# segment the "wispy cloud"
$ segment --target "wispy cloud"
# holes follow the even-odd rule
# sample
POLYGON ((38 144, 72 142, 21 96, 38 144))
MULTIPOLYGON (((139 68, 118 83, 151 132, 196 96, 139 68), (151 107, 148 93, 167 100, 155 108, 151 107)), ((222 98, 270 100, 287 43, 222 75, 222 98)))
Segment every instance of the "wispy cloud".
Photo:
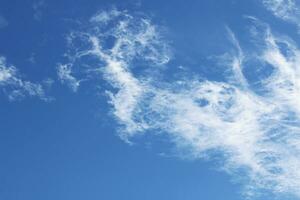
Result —
POLYGON ((24 97, 25 96, 37 96, 45 100, 47 99, 45 96, 44 91, 42 85, 33 83, 22 79, 16 67, 8 64, 5 58, 6 57, 0 56, 0 88, 7 94, 9 99, 12 100, 17 100, 24 97))
POLYGON ((33 15, 34 19, 38 21, 41 21, 43 14, 43 10, 46 6, 45 0, 37 0, 39 1, 35 1, 32 6, 34 12, 33 15))
POLYGON ((300 8, 299 10, 300 4, 295 0, 263 0, 263 3, 267 9, 271 11, 275 16, 284 20, 295 24, 300 28, 300 21, 299 23, 300 17, 300 8))
POLYGON ((102 11, 95 15, 90 19, 91 22, 102 23, 102 24, 106 24, 112 20, 114 18, 119 16, 123 14, 124 13, 122 13, 116 9, 113 9, 109 11, 102 11))
POLYGON ((80 85, 80 80, 77 80, 72 74, 72 65, 64 65, 60 64, 57 68, 57 72, 59 80, 63 83, 65 83, 75 92, 77 91, 80 85))
POLYGON ((77 39, 81 40, 81 46, 76 48, 75 59, 72 59, 71 64, 89 56, 98 61, 92 67, 103 73, 105 79, 114 89, 108 92, 113 111, 117 119, 124 127, 120 134, 123 139, 127 141, 137 135, 154 132, 168 135, 171 141, 181 150, 188 150, 188 155, 195 158, 212 157, 221 154, 221 168, 234 176, 242 176, 248 187, 248 195, 254 194, 261 189, 267 190, 277 193, 288 193, 300 196, 300 157, 300 107, 299 103, 300 95, 300 50, 290 39, 273 35, 269 26, 253 18, 253 28, 260 28, 256 35, 254 30, 251 37, 254 43, 260 44, 250 57, 245 53, 233 31, 227 28, 228 37, 232 44, 234 50, 225 59, 223 64, 230 72, 223 82, 219 82, 207 80, 203 81, 194 74, 173 82, 167 82, 152 73, 136 73, 136 63, 142 62, 154 71, 163 73, 161 69, 168 64, 170 57, 170 48, 161 35, 159 27, 154 25, 146 16, 131 15, 124 11, 101 12, 91 18, 89 31, 77 34, 77 39), (255 88, 252 82, 248 80, 244 72, 244 65, 250 65, 255 68, 258 63, 263 66, 270 66, 270 75, 265 77, 257 77, 255 88))

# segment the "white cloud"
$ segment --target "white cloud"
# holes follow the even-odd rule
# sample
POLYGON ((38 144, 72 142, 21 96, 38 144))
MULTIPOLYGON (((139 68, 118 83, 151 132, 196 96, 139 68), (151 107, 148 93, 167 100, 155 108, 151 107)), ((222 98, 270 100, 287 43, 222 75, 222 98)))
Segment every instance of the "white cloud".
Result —
POLYGON ((92 22, 94 22, 106 24, 114 18, 119 16, 123 14, 124 13, 121 13, 117 10, 115 9, 113 9, 109 11, 104 11, 100 12, 92 17, 90 20, 92 22))
POLYGON ((257 192, 260 188, 279 193, 288 193, 300 196, 300 157, 300 103, 300 51, 292 41, 274 36, 269 28, 265 25, 260 36, 252 36, 263 44, 254 52, 256 56, 247 57, 233 32, 228 28, 228 36, 235 48, 224 63, 231 73, 227 78, 228 82, 202 81, 193 75, 171 83, 165 82, 149 73, 140 75, 134 73, 136 61, 142 61, 154 70, 158 70, 168 63, 170 55, 168 46, 160 35, 158 27, 152 24, 149 18, 131 15, 125 12, 117 11, 118 15, 114 15, 108 12, 101 13, 91 19, 95 19, 99 16, 109 16, 102 20, 91 20, 92 31, 77 34, 85 48, 77 49, 75 61, 87 57, 98 59, 96 66, 104 75, 105 80, 115 89, 108 92, 110 96, 114 114, 120 123, 124 127, 120 134, 124 140, 129 140, 136 135, 155 131, 169 136, 170 140, 180 149, 188 149, 189 155, 195 158, 212 157, 216 154, 222 154, 223 158, 221 168, 233 175, 244 174, 242 178, 247 179, 249 189, 248 194, 257 192), (262 65, 272 65, 272 75, 259 80, 263 93, 257 93, 245 76, 243 71, 245 63, 251 64, 251 59, 255 59, 262 65), (285 49, 281 48, 279 44, 285 44, 285 49), (110 38, 111 44, 106 43, 110 38))
MULTIPOLYGON (((243 70, 244 54, 237 39, 235 35, 229 27, 226 27, 228 34, 229 39, 234 47, 235 49, 235 53, 232 54, 234 55, 229 55, 229 65, 233 66, 230 68, 232 71, 231 75, 233 80, 233 83, 240 85, 243 87, 247 88, 248 86, 248 85, 247 81, 243 74, 243 70)), ((224 65, 224 61, 223 59, 223 63, 224 65)))
POLYGON ((37 96, 45 100, 47 99, 45 96, 44 91, 42 85, 33 83, 29 82, 31 81, 26 81, 22 79, 21 78, 18 71, 16 67, 8 65, 5 58, 6 57, 0 56, 0 88, 4 89, 7 93, 8 96, 10 100, 16 100, 21 98, 25 96, 37 96))
POLYGON ((300 24, 299 19, 300 21, 300 15, 299 2, 298 2, 294 0, 264 0, 262 1, 265 7, 269 10, 277 17, 295 24, 300 28, 300 24))
POLYGON ((57 68, 57 72, 59 80, 63 83, 67 83, 68 86, 75 92, 77 91, 80 85, 80 81, 75 78, 72 74, 72 66, 70 65, 59 65, 57 68))
MULTIPOLYGON (((126 132, 125 137, 128 132, 133 134, 137 131, 141 131, 147 128, 147 126, 144 122, 136 123, 134 116, 135 109, 139 106, 139 101, 142 100, 143 96, 148 93, 148 88, 147 84, 133 76, 130 71, 130 62, 134 59, 139 59, 151 63, 156 66, 167 63, 169 60, 169 51, 167 45, 163 42, 158 33, 155 26, 147 19, 136 19, 126 13, 122 13, 118 11, 112 10, 113 13, 109 12, 104 12, 106 16, 114 16, 106 19, 104 24, 100 21, 91 20, 97 28, 100 28, 99 33, 89 34, 88 38, 92 45, 92 49, 85 53, 92 55, 105 62, 105 67, 103 71, 106 79, 108 81, 116 88, 118 89, 118 92, 114 94, 109 92, 112 104, 115 108, 114 113, 119 119, 122 124, 126 125, 126 132), (114 39, 112 47, 106 47, 104 43, 106 38, 113 37, 114 39), (113 23, 117 22, 117 26, 103 32, 103 25, 111 26, 108 22, 113 23), (112 14, 114 13, 118 13, 118 15, 112 14), (115 19, 117 15, 119 18, 115 19)), ((103 13, 99 13, 91 19, 95 19, 103 15, 103 13)))

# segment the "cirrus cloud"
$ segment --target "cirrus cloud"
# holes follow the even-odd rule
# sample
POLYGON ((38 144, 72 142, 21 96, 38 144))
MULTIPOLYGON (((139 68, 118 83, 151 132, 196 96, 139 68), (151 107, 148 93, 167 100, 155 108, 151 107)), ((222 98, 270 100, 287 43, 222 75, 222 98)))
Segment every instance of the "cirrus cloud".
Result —
POLYGON ((31 81, 23 80, 21 77, 17 68, 14 66, 8 64, 5 57, 1 56, 0 57, 0 88, 7 94, 9 99, 12 100, 16 100, 24 97, 25 96, 38 96, 38 97, 46 100, 46 99, 42 85, 30 82, 31 81))
POLYGON ((88 31, 79 31, 74 38, 78 39, 82 42, 72 57, 69 66, 87 57, 95 59, 97 64, 90 67, 101 71, 105 80, 111 85, 112 89, 108 92, 114 115, 122 127, 121 138, 128 141, 138 135, 154 132, 168 135, 169 139, 181 150, 188 149, 189 155, 196 159, 206 157, 214 158, 216 154, 221 155, 220 168, 236 177, 243 177, 247 187, 247 195, 255 194, 260 190, 268 190, 276 194, 281 193, 288 193, 300 197, 300 174, 299 170, 300 164, 300 103, 300 50, 292 40, 273 34, 270 27, 255 18, 249 18, 252 22, 253 29, 260 29, 252 32, 251 39, 257 47, 252 54, 245 53, 233 31, 227 28, 228 36, 234 50, 221 59, 220 63, 230 72, 223 81, 203 80, 193 74, 172 82, 165 81, 161 76, 156 77, 153 73, 149 73, 149 68, 162 74, 171 57, 169 45, 161 35, 159 26, 154 25, 148 17, 139 15, 131 15, 126 11, 118 11, 114 10, 101 12, 91 18, 88 31), (261 68, 267 67, 270 72, 268 76, 258 76, 255 82, 251 81, 245 72, 246 68, 250 66, 252 70, 258 67, 257 62, 261 68), (148 66, 144 73, 136 73, 138 66, 141 62, 148 66))

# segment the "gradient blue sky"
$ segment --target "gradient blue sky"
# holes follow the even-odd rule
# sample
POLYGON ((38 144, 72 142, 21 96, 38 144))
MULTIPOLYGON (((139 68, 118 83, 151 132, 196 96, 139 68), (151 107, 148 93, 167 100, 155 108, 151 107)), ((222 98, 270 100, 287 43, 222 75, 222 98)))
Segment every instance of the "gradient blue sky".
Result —
MULTIPOLYGON (((265 48, 266 52, 277 53, 278 48, 294 70, 300 64, 298 51, 300 23, 298 4, 291 4, 292 8, 284 10, 292 1, 283 1, 284 7, 273 8, 278 0, 200 0, 181 1, 135 0, 49 0, 34 1, 0 0, 0 56, 6 60, 0 64, 5 67, 0 70, 0 128, 0 199, 7 200, 97 200, 101 199, 114 200, 213 200, 270 199, 295 200, 300 198, 297 186, 300 186, 300 175, 293 169, 299 167, 300 161, 296 156, 286 159, 294 162, 290 165, 283 165, 285 153, 273 159, 283 160, 279 163, 268 159, 256 161, 265 170, 263 161, 276 163, 276 167, 284 172, 265 173, 242 169, 253 168, 235 157, 235 147, 226 149, 232 143, 227 143, 223 146, 218 143, 211 148, 196 145, 183 133, 186 127, 175 124, 174 118, 170 113, 179 111, 175 107, 167 114, 162 110, 154 110, 161 118, 148 119, 153 128, 140 131, 126 131, 129 122, 116 113, 118 106, 110 101, 106 91, 111 91, 116 94, 125 89, 114 85, 116 80, 107 80, 109 75, 96 72, 92 75, 85 70, 104 64, 88 58, 72 63, 74 80, 82 80, 78 89, 70 88, 70 79, 58 75, 58 65, 71 62, 65 55, 77 48, 82 50, 85 46, 79 38, 71 48, 66 42, 72 31, 91 32, 90 18, 102 12, 110 12, 115 9, 136 18, 138 24, 140 18, 146 18, 155 26, 163 39, 158 43, 165 43, 168 47, 169 62, 163 64, 161 72, 153 72, 151 62, 137 59, 127 65, 140 65, 142 69, 131 67, 127 71, 139 81, 146 77, 156 80, 150 94, 160 96, 159 89, 167 93, 171 98, 174 93, 179 94, 173 99, 186 101, 193 94, 193 85, 189 80, 225 82, 242 93, 250 94, 254 93, 263 99, 270 98, 262 103, 268 103, 270 99, 276 102, 273 106, 281 109, 272 112, 272 116, 286 114, 277 124, 294 124, 288 129, 273 126, 274 121, 261 125, 268 128, 269 132, 294 133, 284 137, 291 139, 294 143, 283 142, 279 148, 285 147, 293 153, 298 153, 300 143, 298 138, 300 122, 298 112, 290 113, 300 104, 294 103, 300 93, 295 82, 295 91, 288 100, 282 98, 286 95, 284 88, 270 92, 266 97, 260 94, 264 92, 260 85, 266 83, 260 80, 273 74, 272 64, 280 69, 280 61, 254 54, 265 48), (241 59, 242 71, 249 85, 246 90, 237 80, 233 82, 229 65, 233 58, 241 59), (15 78, 1 81, 1 73, 13 66, 17 73, 12 73, 15 78), (270 29, 276 41, 276 45, 265 44, 263 38, 270 29), (178 80, 185 81, 183 88, 177 88, 178 80), (171 123, 166 125, 153 123, 162 119, 162 123, 171 123), (176 126, 176 130, 170 130, 172 126, 176 126), (266 178, 266 182, 256 181, 266 178), (124 140, 130 139, 131 145, 124 140), (288 106, 282 102, 291 102, 288 106), (154 77, 159 76, 159 83, 154 77)), ((241 124, 243 130, 251 129, 245 135, 254 133, 251 127, 241 124)), ((245 110, 252 106, 242 101, 242 106, 245 110)), ((138 116, 131 117, 134 123, 139 124, 138 116)), ((278 153, 277 148, 267 149, 272 153, 278 153)), ((270 144, 276 144, 275 138, 271 138, 270 144)), ((294 79, 300 78, 296 69, 294 79)), ((205 104, 207 100, 201 98, 201 104, 205 104)), ((239 118, 247 115, 247 113, 240 113, 239 118)), ((207 125, 204 120, 198 127, 207 125)), ((142 111, 150 111, 139 105, 142 111)), ((238 144, 237 149, 242 148, 244 144, 238 144)), ((137 58, 147 55, 142 52, 137 58)), ((222 124, 214 129, 224 128, 222 124)), ((195 133, 201 141, 201 134, 195 133)), ((162 109, 170 108, 163 104, 162 109)), ((119 101, 126 103, 126 98, 119 101)), ((204 133, 215 135, 209 131, 204 133)), ((270 81, 276 82, 275 78, 270 81)))

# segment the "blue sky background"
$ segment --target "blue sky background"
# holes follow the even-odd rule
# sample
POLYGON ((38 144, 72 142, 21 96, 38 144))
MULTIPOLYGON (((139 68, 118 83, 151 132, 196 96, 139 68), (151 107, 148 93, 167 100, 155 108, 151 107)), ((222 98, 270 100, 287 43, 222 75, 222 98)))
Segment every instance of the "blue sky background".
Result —
MULTIPOLYGON (((144 13, 151 18, 153 23, 165 27, 163 32, 170 44, 173 58, 165 71, 165 80, 173 80, 185 74, 198 74, 205 79, 222 80, 226 70, 216 64, 215 56, 234 51, 225 27, 230 27, 244 48, 251 50, 252 46, 246 31, 250 26, 244 16, 254 16, 270 25, 275 33, 283 33, 299 43, 299 36, 296 25, 276 17, 257 0, 243 0, 163 1, 153 0, 149 1, 93 0, 34 1, 0 0, 0 14, 7 23, 0 27, 0 55, 5 57, 8 63, 17 67, 21 77, 34 83, 42 84, 48 99, 44 100, 38 97, 26 97, 12 101, 7 96, 10 87, 3 87, 0 97, 0 122, 1 126, 0 137, 0 199, 11 200, 65 200, 69 199, 76 200, 116 199, 145 200, 183 200, 209 199, 214 200, 239 200, 247 198, 243 195, 243 184, 218 168, 218 160, 181 158, 178 154, 178 150, 163 136, 148 135, 135 138, 132 146, 119 138, 118 133, 120 126, 113 116, 105 91, 109 87, 102 77, 83 82, 77 92, 73 92, 67 86, 60 83, 57 77, 57 65, 66 61, 64 55, 67 50, 66 38, 68 34, 86 22, 97 12, 115 7, 130 12, 144 13), (182 71, 178 66, 182 66, 186 68, 182 71)), ((285 194, 267 193, 255 199, 299 199, 285 194)))

